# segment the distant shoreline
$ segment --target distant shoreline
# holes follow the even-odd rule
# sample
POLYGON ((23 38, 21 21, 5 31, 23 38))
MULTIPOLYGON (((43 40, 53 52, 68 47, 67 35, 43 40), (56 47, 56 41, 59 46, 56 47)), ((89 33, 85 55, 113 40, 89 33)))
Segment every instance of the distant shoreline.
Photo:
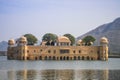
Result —
POLYGON ((120 58, 120 55, 110 55, 107 57, 112 58, 120 58))
POLYGON ((0 51, 0 56, 7 56, 7 51, 0 51))

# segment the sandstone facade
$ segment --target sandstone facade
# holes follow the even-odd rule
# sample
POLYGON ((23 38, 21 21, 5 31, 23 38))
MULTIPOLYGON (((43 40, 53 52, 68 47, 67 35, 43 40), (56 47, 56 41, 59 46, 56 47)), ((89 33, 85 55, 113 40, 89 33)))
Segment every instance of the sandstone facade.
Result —
POLYGON ((7 54, 7 58, 11 60, 11 59, 18 60, 108 60, 108 45, 107 47, 108 42, 106 38, 105 37, 101 38, 100 43, 100 45, 98 46, 88 46, 80 45, 72 46, 68 43, 71 41, 66 41, 66 39, 64 43, 64 40, 62 40, 66 38, 64 38, 60 41, 56 44, 58 45, 50 46, 42 45, 34 46, 26 45, 27 42, 25 38, 23 37, 22 37, 17 44, 17 46, 14 46, 14 42, 13 39, 8 41, 9 46, 8 49, 7 54))

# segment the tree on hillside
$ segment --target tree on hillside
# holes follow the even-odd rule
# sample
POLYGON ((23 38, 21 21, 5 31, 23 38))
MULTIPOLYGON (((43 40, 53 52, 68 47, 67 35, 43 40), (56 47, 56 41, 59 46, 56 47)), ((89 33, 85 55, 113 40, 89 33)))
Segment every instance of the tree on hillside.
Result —
POLYGON ((92 45, 92 42, 93 44, 96 39, 92 36, 87 36, 82 39, 82 40, 86 46, 88 46, 92 45))
POLYGON ((75 42, 75 37, 73 35, 69 34, 64 34, 64 36, 68 37, 71 42, 71 44, 72 46, 75 42))
POLYGON ((49 41, 55 42, 57 38, 57 35, 52 33, 47 33, 42 37, 42 41, 44 41, 51 42, 49 41))
POLYGON ((26 34, 24 35, 27 39, 28 43, 28 45, 35 45, 33 44, 37 43, 37 38, 32 34, 26 34))

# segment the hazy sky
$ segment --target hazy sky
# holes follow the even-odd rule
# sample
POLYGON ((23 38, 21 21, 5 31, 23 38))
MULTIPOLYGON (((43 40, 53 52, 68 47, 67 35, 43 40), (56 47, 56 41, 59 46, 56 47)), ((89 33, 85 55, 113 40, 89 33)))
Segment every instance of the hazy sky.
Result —
POLYGON ((0 0, 0 41, 6 40, 4 41, 6 41, 9 39, 14 38, 14 39, 19 37, 27 33, 31 33, 36 36, 40 41, 42 37, 45 33, 54 33, 58 35, 58 36, 62 35, 66 33, 70 33, 76 37, 77 37, 95 28, 100 25, 113 21, 115 18, 120 17, 120 0, 0 0))

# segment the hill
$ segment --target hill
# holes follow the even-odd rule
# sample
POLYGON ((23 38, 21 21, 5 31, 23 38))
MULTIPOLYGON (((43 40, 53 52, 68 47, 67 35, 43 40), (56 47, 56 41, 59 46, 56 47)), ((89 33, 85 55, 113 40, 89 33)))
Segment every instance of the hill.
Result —
POLYGON ((7 51, 8 43, 6 41, 2 41, 1 43, 0 41, 0 51, 7 51))
POLYGON ((112 22, 105 24, 102 25, 93 30, 92 30, 81 36, 77 37, 77 41, 79 39, 81 39, 86 36, 89 35, 90 35, 96 38, 96 43, 95 41, 94 45, 98 45, 99 43, 100 38, 104 36, 108 38, 109 42, 109 52, 111 53, 115 53, 113 54, 118 53, 120 53, 120 18, 115 19, 113 22, 112 22))

